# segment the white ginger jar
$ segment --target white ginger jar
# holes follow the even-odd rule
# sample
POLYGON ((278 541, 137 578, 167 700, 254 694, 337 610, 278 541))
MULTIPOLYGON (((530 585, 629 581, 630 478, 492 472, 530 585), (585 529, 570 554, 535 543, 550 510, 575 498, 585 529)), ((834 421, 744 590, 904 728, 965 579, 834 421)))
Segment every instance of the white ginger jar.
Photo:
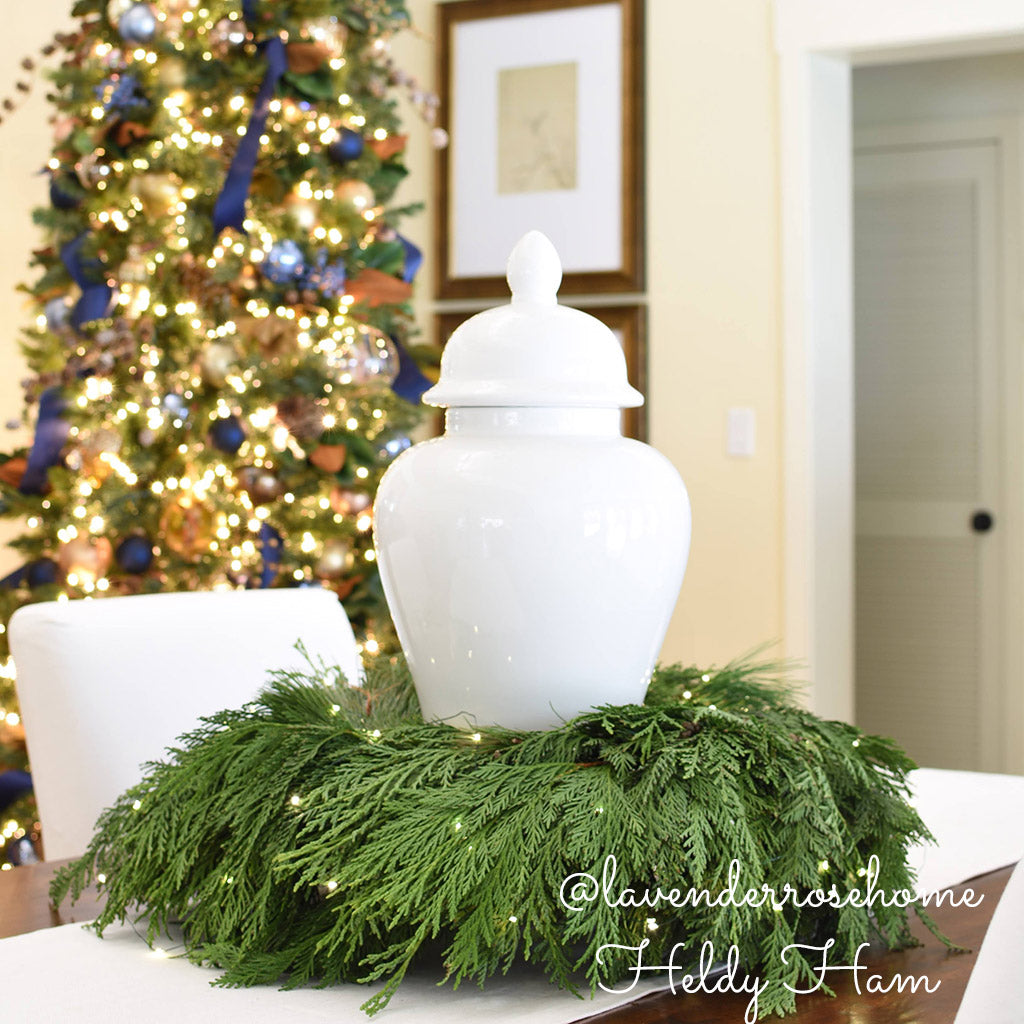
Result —
POLYGON ((620 409, 640 405, 644 398, 628 384, 624 355, 613 333, 595 318, 556 302, 562 267, 547 237, 531 231, 516 246, 507 264, 512 303, 475 315, 453 333, 442 356, 440 381, 423 396, 426 403, 447 408, 445 435, 415 445, 395 460, 380 483, 375 504, 375 540, 384 589, 425 717, 468 728, 496 725, 519 730, 547 729, 599 705, 642 703, 685 572, 692 526, 686 487, 670 462, 652 447, 621 436, 620 409))

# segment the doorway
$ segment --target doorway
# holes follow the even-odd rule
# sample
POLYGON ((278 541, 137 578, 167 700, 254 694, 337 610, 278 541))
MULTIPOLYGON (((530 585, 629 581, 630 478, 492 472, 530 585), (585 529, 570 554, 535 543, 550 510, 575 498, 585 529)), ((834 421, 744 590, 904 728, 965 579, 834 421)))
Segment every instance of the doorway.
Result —
MULTIPOLYGON (((826 11, 810 0, 773 0, 777 46, 780 56, 780 112, 782 168, 784 452, 784 595, 786 650, 809 664, 811 706, 828 716, 853 719, 854 478, 853 341, 852 81, 855 69, 1024 52, 1024 10, 1018 5, 942 1, 910 7, 872 0, 835 0, 826 11)), ((1006 771, 1024 772, 1024 687, 1003 687, 1009 703, 1000 726, 1006 771)), ((1001 612, 1017 637, 1011 648, 1018 667, 1024 650, 1019 584, 1014 606, 1007 602, 1001 612)), ((1019 521, 1007 534, 1008 564, 1019 582, 1024 562, 1019 521)), ((1016 345, 1000 386, 1019 395, 1023 378, 1020 347, 1016 345)), ((1018 504, 1024 486, 1019 476, 1006 482, 1018 504)), ((1006 295, 1007 302, 1019 303, 1019 285, 1006 295)), ((1008 433, 1019 440, 1024 430, 1019 422, 1008 433)), ((966 116, 974 111, 945 112, 942 116, 966 116)))
POLYGON ((1013 126, 984 121, 969 123, 934 122, 859 129, 854 145, 855 445, 855 712, 857 724, 870 732, 893 736, 920 765, 975 770, 1006 770, 1000 725, 1008 711, 1003 689, 1013 687, 1002 610, 1014 577, 1007 560, 1010 461, 1015 457, 1005 427, 1017 418, 1000 386, 1009 362, 1007 347, 1018 340, 1002 299, 1014 281, 1007 273, 1008 255, 1018 248, 1006 171, 1013 177, 1006 150, 1013 126))

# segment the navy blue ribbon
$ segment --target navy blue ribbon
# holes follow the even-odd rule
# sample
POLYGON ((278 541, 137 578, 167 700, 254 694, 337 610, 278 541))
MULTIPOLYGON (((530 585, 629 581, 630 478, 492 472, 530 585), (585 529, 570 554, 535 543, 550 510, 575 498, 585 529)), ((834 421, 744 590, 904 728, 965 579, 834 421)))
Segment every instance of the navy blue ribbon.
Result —
POLYGON ((243 17, 246 22, 250 23, 255 20, 257 12, 257 0, 243 0, 242 5, 243 17))
POLYGON ((423 374, 415 360, 394 334, 390 336, 398 356, 399 362, 399 370, 391 386, 393 392, 401 398, 413 404, 418 404, 424 392, 432 386, 432 382, 423 374))
POLYGON ((15 589, 23 583, 26 579, 30 564, 29 562, 6 576, 0 580, 0 589, 15 589))
POLYGON ((245 207, 260 147, 260 141, 269 111, 269 105, 281 77, 287 69, 287 56, 283 40, 276 36, 259 44, 267 63, 267 71, 260 87, 246 131, 238 146, 221 191, 215 203, 213 214, 213 225, 215 232, 219 233, 229 226, 244 232, 245 207))
POLYGON ((102 265, 97 259, 83 260, 81 252, 90 232, 84 231, 62 247, 60 256, 68 273, 81 290, 81 295, 71 314, 70 321, 75 330, 80 330, 85 323, 105 318, 109 313, 111 304, 112 290, 104 278, 102 265))
POLYGON ((278 574, 283 544, 281 535, 275 528, 264 522, 261 527, 260 534, 261 555, 263 562, 260 578, 259 589, 266 589, 272 586, 278 574))
POLYGON ((28 773, 18 770, 9 770, 0 773, 0 811, 5 809, 16 800, 32 791, 32 780, 28 773))
POLYGON ((69 423, 62 417, 67 405, 58 388, 49 388, 42 393, 39 400, 39 408, 33 443, 27 458, 26 468, 18 489, 25 494, 42 494, 47 484, 47 470, 60 461, 61 453, 69 432, 69 423))
POLYGON ((405 252, 405 257, 403 275, 403 280, 408 283, 412 283, 423 262, 423 253, 415 244, 400 234, 397 234, 397 239, 402 245, 405 252))

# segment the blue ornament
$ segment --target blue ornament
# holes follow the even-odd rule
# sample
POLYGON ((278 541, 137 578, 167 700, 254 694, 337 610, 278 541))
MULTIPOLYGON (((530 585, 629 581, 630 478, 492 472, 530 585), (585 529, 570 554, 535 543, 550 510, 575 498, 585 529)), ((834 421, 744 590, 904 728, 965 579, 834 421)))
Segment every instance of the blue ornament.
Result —
POLYGON ((134 76, 125 74, 111 75, 100 84, 94 87, 94 93, 106 111, 126 111, 132 108, 146 107, 149 102, 140 90, 138 82, 134 76))
POLYGON ((49 300, 44 307, 44 314, 48 331, 56 332, 67 326, 69 322, 71 313, 71 307, 66 297, 60 296, 49 300))
POLYGON ((26 580, 30 587, 34 588, 54 584, 58 581, 59 567, 53 559, 47 558, 41 558, 29 564, 26 571, 26 580))
POLYGON ((363 137, 357 132, 349 128, 342 128, 338 139, 331 143, 328 148, 328 154, 337 163, 342 164, 356 159, 362 154, 364 147, 363 137))
POLYGON ((76 208, 81 204, 83 197, 83 190, 76 177, 64 172, 58 175, 51 175, 49 190, 50 201, 54 208, 61 210, 71 210, 76 208))
POLYGON ((0 812, 18 799, 32 791, 32 780, 28 773, 18 770, 7 770, 0 773, 0 812))
POLYGON ((118 31, 124 41, 130 43, 147 43, 155 36, 157 28, 157 17, 150 3, 135 3, 122 14, 118 22, 118 31))
POLYGON ((133 535, 122 540, 116 549, 115 555, 118 566, 125 572, 133 574, 140 574, 146 572, 152 564, 154 553, 152 545, 147 537, 140 535, 133 535))
POLYGON ((262 265, 262 272, 272 282, 279 285, 284 285, 295 282, 304 272, 304 257, 301 249, 294 241, 286 239, 275 243, 271 248, 262 265))
POLYGON ((306 269, 302 282, 303 288, 316 290, 326 297, 337 297, 344 294, 346 280, 347 276, 344 262, 340 260, 333 263, 328 263, 326 249, 320 249, 313 264, 306 269))
POLYGON ((217 419, 210 428, 210 442, 219 450, 227 454, 235 454, 245 440, 246 436, 243 426, 234 415, 217 419))

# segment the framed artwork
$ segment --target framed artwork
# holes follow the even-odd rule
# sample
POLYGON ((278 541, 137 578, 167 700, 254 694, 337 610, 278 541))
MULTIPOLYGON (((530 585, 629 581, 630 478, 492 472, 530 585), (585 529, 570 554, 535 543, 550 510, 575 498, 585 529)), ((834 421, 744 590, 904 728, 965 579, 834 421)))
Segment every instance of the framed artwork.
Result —
MULTIPOLYGON (((646 348, 646 307, 639 305, 619 305, 615 306, 580 306, 576 307, 602 321, 614 332, 624 351, 629 383, 647 397, 646 348)), ((647 441, 647 402, 641 407, 621 410, 623 435, 642 441, 647 441)), ((473 315, 475 311, 438 313, 435 320, 437 342, 443 348, 456 328, 473 315)), ((444 427, 443 410, 439 412, 435 420, 435 434, 442 434, 444 427)))
POLYGON ((438 5, 440 121, 449 131, 449 146, 439 152, 436 240, 440 299, 502 296, 505 262, 516 241, 530 229, 540 229, 553 241, 563 261, 563 293, 637 292, 643 289, 643 0, 462 0, 438 5))

